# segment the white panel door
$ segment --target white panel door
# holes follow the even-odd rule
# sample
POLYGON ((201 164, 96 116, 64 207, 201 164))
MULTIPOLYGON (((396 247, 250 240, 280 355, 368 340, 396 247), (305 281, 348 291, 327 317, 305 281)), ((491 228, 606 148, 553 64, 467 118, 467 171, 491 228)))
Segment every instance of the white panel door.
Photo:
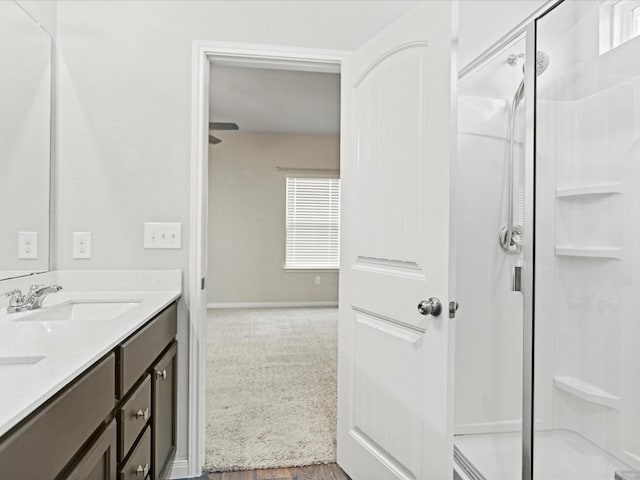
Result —
POLYGON ((338 409, 338 462, 354 480, 421 479, 447 479, 452 477, 453 441, 452 421, 453 355, 453 321, 449 319, 449 172, 454 136, 452 109, 453 67, 451 53, 454 2, 422 2, 347 58, 342 68, 342 217, 340 296, 338 409), (439 297, 444 311, 438 316, 419 314, 417 304, 431 297, 439 297))

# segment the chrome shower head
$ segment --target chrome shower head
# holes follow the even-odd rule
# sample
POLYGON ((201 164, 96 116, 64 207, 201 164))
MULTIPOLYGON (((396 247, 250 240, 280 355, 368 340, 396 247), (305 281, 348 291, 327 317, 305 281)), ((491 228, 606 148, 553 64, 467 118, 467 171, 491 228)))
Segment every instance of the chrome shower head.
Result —
POLYGON ((546 52, 542 51, 536 51, 536 75, 541 75, 547 68, 550 62, 550 57, 546 52))
MULTIPOLYGON (((547 68, 549 64, 550 60, 549 56, 546 52, 542 51, 536 51, 536 75, 538 76, 542 74, 547 68)), ((511 66, 518 66, 521 62, 524 70, 525 65, 524 58, 524 54, 511 54, 507 59, 507 63, 511 66)))

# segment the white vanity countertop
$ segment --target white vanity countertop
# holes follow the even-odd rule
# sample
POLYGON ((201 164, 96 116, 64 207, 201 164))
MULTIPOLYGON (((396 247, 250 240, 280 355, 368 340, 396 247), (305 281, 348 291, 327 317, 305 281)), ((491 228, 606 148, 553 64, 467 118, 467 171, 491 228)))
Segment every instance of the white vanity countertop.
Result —
POLYGON ((7 314, 5 304, 0 306, 0 357, 45 356, 42 360, 34 364, 14 365, 0 365, 0 436, 5 433, 46 401, 57 392, 181 295, 180 288, 164 291, 105 291, 100 287, 98 291, 63 291, 47 296, 41 309, 28 312, 7 314), (140 303, 118 317, 110 320, 53 320, 49 321, 25 320, 30 317, 70 301, 127 301, 140 303))

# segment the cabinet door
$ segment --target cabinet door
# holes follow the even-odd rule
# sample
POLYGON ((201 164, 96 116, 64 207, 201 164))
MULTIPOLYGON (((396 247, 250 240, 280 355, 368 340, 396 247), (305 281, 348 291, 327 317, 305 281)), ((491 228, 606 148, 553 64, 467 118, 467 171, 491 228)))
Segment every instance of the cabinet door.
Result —
POLYGON ((73 469, 70 474, 65 477, 65 480, 116 480, 117 476, 116 463, 116 445, 117 441, 116 430, 116 423, 114 419, 102 434, 92 445, 87 452, 79 461, 73 469))
POLYGON ((152 478, 160 480, 167 477, 168 467, 175 453, 176 445, 176 421, 177 365, 177 342, 174 342, 169 349, 155 365, 153 369, 152 407, 153 443, 152 441, 153 459, 152 478))

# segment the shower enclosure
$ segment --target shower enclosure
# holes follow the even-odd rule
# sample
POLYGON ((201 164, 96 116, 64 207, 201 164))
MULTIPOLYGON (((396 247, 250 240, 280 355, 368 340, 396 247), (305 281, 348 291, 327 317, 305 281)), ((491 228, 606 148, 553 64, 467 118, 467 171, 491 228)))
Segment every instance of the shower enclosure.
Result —
POLYGON ((459 306, 456 329, 456 357, 455 454, 456 478, 467 480, 640 480, 640 313, 634 309, 634 298, 640 298, 640 88, 640 0, 566 0, 548 6, 461 72, 459 83, 459 142, 456 211, 457 256, 456 281, 459 306))

